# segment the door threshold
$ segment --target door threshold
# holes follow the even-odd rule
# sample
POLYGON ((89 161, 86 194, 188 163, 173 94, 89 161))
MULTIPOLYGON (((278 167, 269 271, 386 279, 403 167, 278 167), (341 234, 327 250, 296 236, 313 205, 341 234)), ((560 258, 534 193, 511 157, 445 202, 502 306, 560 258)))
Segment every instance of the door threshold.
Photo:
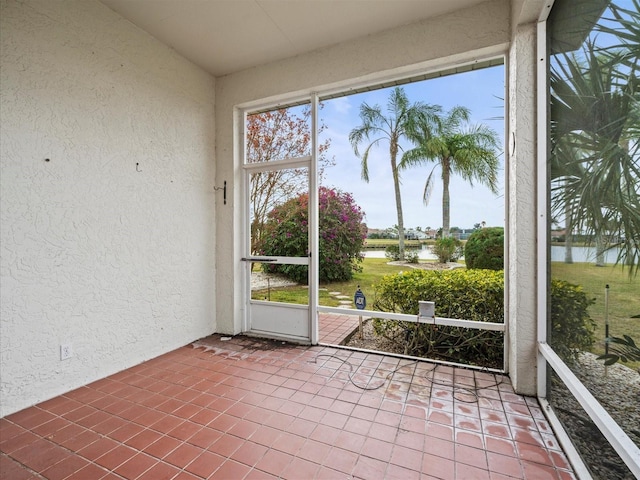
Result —
POLYGON ((279 340, 285 342, 308 346, 312 344, 311 343, 308 338, 302 337, 294 337, 276 333, 262 331, 252 330, 241 333, 249 337, 270 339, 271 340, 279 340))

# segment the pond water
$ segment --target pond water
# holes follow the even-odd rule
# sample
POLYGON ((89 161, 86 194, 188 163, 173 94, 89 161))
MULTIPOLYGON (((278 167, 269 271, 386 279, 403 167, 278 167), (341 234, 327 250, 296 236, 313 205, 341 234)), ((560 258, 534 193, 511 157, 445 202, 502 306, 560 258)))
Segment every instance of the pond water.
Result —
MULTIPOLYGON (((595 263, 596 255, 596 249, 593 247, 572 247, 572 252, 573 262, 578 263, 595 263)), ((556 262, 564 262, 565 256, 565 246, 551 246, 551 261, 556 262)), ((614 248, 605 252, 604 256, 605 264, 615 264, 620 249, 614 248)))
MULTIPOLYGON (((577 263, 595 263, 595 248, 591 247, 572 247, 573 261, 577 263)), ((551 246, 551 261, 556 262, 564 262, 565 246, 551 246)), ((426 245, 418 251, 420 260, 435 260, 437 258, 426 245)), ((615 264, 618 253, 618 249, 612 249, 605 252, 605 264, 615 264)), ((367 258, 385 258, 385 250, 367 250, 361 253, 367 258)))
MULTIPOLYGON (((406 249, 406 251, 418 251, 418 258, 421 260, 434 260, 438 257, 432 253, 430 249, 426 246, 422 246, 422 248, 418 249, 406 249)), ((362 252, 363 256, 367 258, 385 258, 385 250, 367 250, 362 252)))

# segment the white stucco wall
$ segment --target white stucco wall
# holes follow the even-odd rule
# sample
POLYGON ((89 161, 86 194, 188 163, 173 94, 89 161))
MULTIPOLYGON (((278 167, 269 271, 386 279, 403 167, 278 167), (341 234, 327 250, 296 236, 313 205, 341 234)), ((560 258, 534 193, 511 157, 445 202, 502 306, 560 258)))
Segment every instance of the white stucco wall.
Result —
POLYGON ((215 79, 95 0, 2 0, 0 5, 1 65, 0 210, 1 218, 0 319, 0 417, 158 355, 215 331, 215 268, 214 117, 215 79), (59 344, 70 343, 75 356, 61 362, 59 344))
POLYGON ((492 0, 466 10, 423 21, 357 40, 219 78, 216 82, 216 150, 218 183, 227 180, 230 187, 228 205, 217 204, 217 236, 216 240, 217 274, 216 306, 218 329, 221 333, 233 334, 241 331, 241 320, 243 314, 241 248, 242 244, 240 183, 241 179, 240 161, 237 145, 233 145, 234 131, 234 107, 267 98, 282 98, 288 95, 315 92, 322 93, 331 89, 346 89, 366 83, 379 83, 384 79, 431 71, 491 55, 506 54, 510 32, 510 4, 508 0, 492 0))

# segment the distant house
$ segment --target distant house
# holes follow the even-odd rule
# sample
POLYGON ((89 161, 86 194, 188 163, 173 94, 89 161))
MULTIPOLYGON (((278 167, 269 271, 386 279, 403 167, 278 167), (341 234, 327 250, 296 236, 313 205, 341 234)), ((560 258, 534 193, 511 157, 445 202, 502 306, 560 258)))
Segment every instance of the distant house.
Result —
POLYGON ((369 228, 367 232, 367 238, 376 239, 391 239, 398 238, 398 235, 396 231, 390 228, 384 229, 379 229, 369 228))
POLYGON ((424 232, 412 229, 408 229, 405 233, 405 238, 409 240, 425 240, 429 237, 424 232))
POLYGON ((381 238, 381 236, 383 232, 384 231, 380 229, 368 228, 367 233, 367 238, 381 238))
POLYGON ((451 234, 452 236, 460 240, 467 240, 471 234, 476 230, 474 229, 460 229, 453 232, 451 234))

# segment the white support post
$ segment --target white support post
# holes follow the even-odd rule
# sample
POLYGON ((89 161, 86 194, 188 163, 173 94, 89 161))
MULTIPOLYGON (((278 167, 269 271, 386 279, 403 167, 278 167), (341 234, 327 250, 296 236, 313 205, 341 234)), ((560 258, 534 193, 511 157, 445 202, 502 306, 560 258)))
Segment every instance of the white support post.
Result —
POLYGON ((319 339, 318 314, 318 294, 319 272, 318 243, 319 234, 318 191, 318 183, 317 179, 318 173, 318 131, 319 127, 318 116, 318 95, 314 93, 311 97, 311 160, 309 168, 309 253, 309 321, 310 341, 312 345, 317 344, 319 339))
MULTIPOLYGON (((547 320, 548 302, 547 293, 549 276, 547 235, 548 229, 548 178, 547 171, 548 145, 548 61, 546 35, 546 19, 537 24, 537 118, 538 122, 537 139, 537 340, 538 344, 547 341, 547 320)), ((537 357, 537 397, 546 397, 547 376, 546 361, 539 351, 537 357)))

